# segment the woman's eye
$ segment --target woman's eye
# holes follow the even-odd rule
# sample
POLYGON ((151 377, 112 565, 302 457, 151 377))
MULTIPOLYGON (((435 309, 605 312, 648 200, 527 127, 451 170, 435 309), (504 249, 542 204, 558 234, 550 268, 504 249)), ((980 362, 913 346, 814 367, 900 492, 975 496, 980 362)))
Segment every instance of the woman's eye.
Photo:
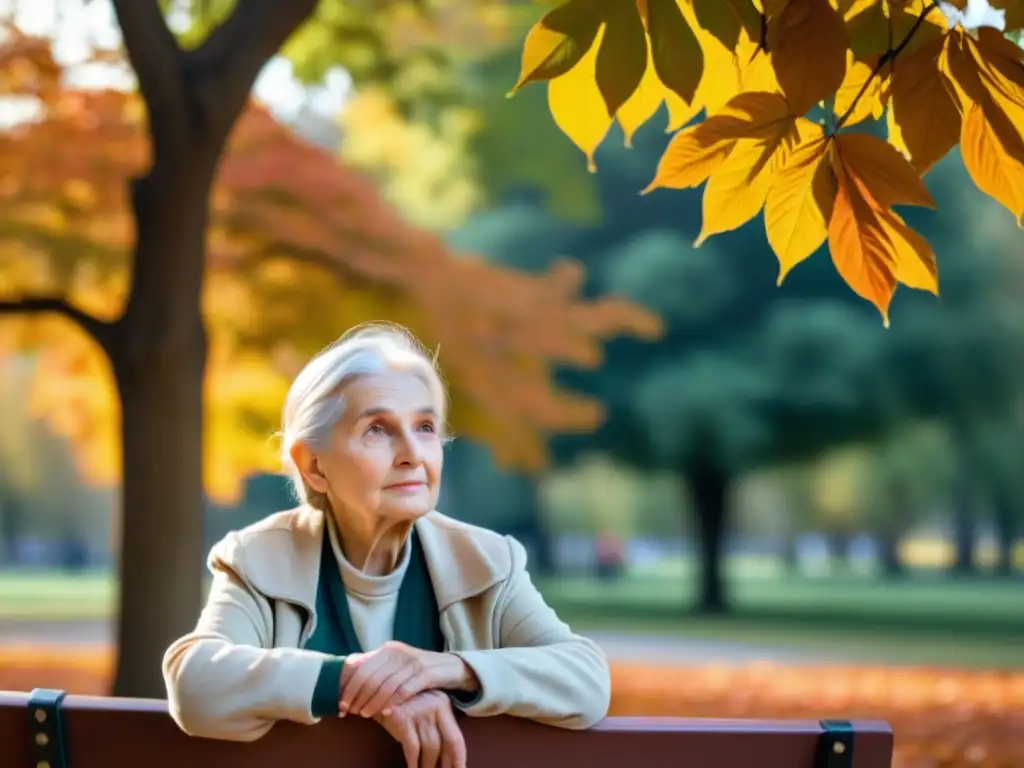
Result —
POLYGON ((432 422, 426 422, 420 425, 420 430, 431 433, 435 432, 435 428, 432 422))
POLYGON ((385 433, 384 425, 378 424, 372 424, 367 430, 367 434, 380 435, 385 433))

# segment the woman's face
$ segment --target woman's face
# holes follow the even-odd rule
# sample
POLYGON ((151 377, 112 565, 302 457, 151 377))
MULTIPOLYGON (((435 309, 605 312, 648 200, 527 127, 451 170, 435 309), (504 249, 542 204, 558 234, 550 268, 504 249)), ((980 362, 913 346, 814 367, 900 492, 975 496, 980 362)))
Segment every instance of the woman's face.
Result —
POLYGON ((431 511, 436 504, 443 459, 436 404, 427 385, 414 374, 401 371, 389 371, 360 377, 348 383, 340 393, 344 400, 344 413, 334 428, 328 448, 315 454, 315 470, 308 479, 314 490, 327 494, 336 513, 374 517, 391 522, 414 520, 431 511))

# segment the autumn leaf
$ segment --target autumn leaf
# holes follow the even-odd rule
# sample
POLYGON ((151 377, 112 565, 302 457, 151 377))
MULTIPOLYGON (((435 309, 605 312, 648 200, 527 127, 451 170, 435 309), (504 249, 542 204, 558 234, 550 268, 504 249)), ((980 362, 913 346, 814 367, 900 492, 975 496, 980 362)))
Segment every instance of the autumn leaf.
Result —
POLYGON ((690 0, 697 23, 702 28, 728 48, 735 49, 741 38, 743 31, 749 36, 759 36, 761 23, 760 13, 751 0, 690 0))
MULTIPOLYGON (((635 91, 640 84, 648 63, 648 44, 645 30, 635 2, 604 3, 603 10, 604 34, 599 46, 595 67, 595 79, 609 115, 613 117, 635 91)), ((658 7, 668 2, 674 6, 674 0, 648 0, 648 14, 653 17, 658 7)), ((653 58, 656 68, 658 63, 658 51, 655 49, 653 58)))
POLYGON ((998 40, 980 30, 977 41, 958 27, 946 37, 940 64, 957 97, 961 113, 966 113, 972 104, 977 104, 1005 153, 1019 161, 1024 161, 1024 68, 1020 63, 1021 51, 997 34, 998 40))
POLYGON ((841 162, 834 164, 837 181, 837 192, 828 231, 828 242, 833 261, 840 275, 853 291, 876 306, 888 327, 888 309, 897 284, 892 242, 879 217, 879 211, 855 179, 845 172, 841 162))
POLYGON ((605 138, 614 118, 608 113, 605 101, 596 81, 596 70, 599 47, 603 33, 602 29, 592 47, 573 69, 548 83, 548 97, 549 109, 556 124, 565 134, 585 155, 589 170, 596 172, 595 153, 605 138))
POLYGON ((849 169, 848 174, 856 173, 857 180, 865 186, 874 200, 885 209, 897 205, 912 205, 935 209, 935 203, 914 168, 892 145, 870 134, 854 132, 845 132, 837 135, 834 141, 834 153, 840 157, 842 163, 849 169))
POLYGON ((846 70, 849 41, 843 18, 829 0, 788 0, 776 15, 769 17, 767 23, 767 42, 777 79, 795 114, 802 115, 817 103, 833 95, 842 83, 846 70))
POLYGON ((794 149, 773 180, 765 202, 765 228, 768 241, 779 261, 779 286, 794 267, 812 255, 826 240, 837 190, 835 177, 829 161, 830 140, 820 134, 807 140, 794 149))
POLYGON ((545 15, 528 33, 523 48, 520 76, 512 91, 530 82, 548 80, 567 73, 578 64, 594 44, 602 21, 599 0, 569 0, 545 15))
POLYGON ((764 136, 739 140, 727 159, 710 176, 702 200, 702 228, 694 247, 701 245, 710 236, 738 228, 758 214, 764 204, 775 175, 784 164, 793 148, 804 140, 822 135, 822 127, 805 119, 788 115, 772 124, 772 132, 764 136))
POLYGON ((652 117, 668 96, 668 92, 659 78, 650 60, 652 55, 648 51, 648 64, 639 85, 633 93, 617 111, 615 117, 623 132, 625 146, 632 147, 632 139, 638 129, 652 117))
POLYGON ((943 38, 936 38, 908 54, 901 54, 896 68, 892 71, 889 90, 890 106, 887 115, 889 141, 906 154, 917 171, 922 175, 947 154, 960 139, 961 117, 957 103, 950 94, 949 85, 940 68, 940 61, 945 43, 943 38))
POLYGON ((767 139, 779 133, 779 126, 791 123, 793 118, 785 101, 778 93, 744 93, 737 96, 718 112, 700 122, 681 131, 674 136, 663 155, 654 178, 644 193, 660 187, 679 189, 700 186, 727 158, 739 139, 767 139))
POLYGON ((853 0, 840 8, 844 16, 850 41, 850 49, 858 59, 880 56, 899 47, 900 56, 911 52, 921 45, 939 38, 944 35, 948 25, 944 14, 929 0, 907 0, 903 2, 883 2, 879 0, 853 0))
MULTIPOLYGON (((669 112, 668 130, 674 133, 644 194, 658 188, 684 189, 706 184, 702 198, 703 226, 696 242, 740 226, 764 208, 766 235, 780 265, 779 281, 826 241, 838 270, 854 291, 874 303, 885 317, 896 284, 933 292, 938 290, 937 264, 931 246, 900 217, 897 206, 936 207, 921 177, 959 143, 966 166, 978 187, 1007 207, 1020 222, 1024 192, 1024 52, 996 29, 954 26, 934 0, 636 0, 619 8, 636 9, 649 38, 649 62, 638 80, 639 58, 633 53, 621 77, 625 83, 638 83, 611 117, 599 108, 601 99, 592 74, 578 79, 576 103, 563 93, 552 108, 559 124, 591 158, 613 117, 619 120, 628 141, 664 102, 669 112), (888 140, 848 129, 861 123, 885 118, 888 140), (829 111, 827 132, 803 118, 816 106, 829 111)), ((1008 30, 1024 26, 1024 0, 994 0, 993 7, 1005 12, 1008 30)))
POLYGON ((971 104, 964 119, 962 135, 960 142, 963 161, 972 179, 979 189, 1004 205, 1015 217, 1019 226, 1024 226, 1024 163, 1009 154, 995 134, 982 109, 976 104, 971 104))
POLYGON ((924 238, 905 223, 899 215, 890 210, 877 210, 878 216, 887 233, 894 252, 895 275, 898 282, 910 288, 927 291, 938 296, 938 268, 934 251, 924 238))
POLYGON ((934 207, 932 199, 911 166, 890 144, 867 134, 846 133, 835 136, 832 146, 832 163, 838 188, 829 229, 829 247, 838 272, 855 292, 875 305, 888 326, 888 307, 897 282, 936 293, 938 288, 935 258, 930 246, 890 208, 898 203, 934 207))
POLYGON ((704 71, 704 55, 699 42, 688 21, 684 17, 676 0, 647 0, 649 18, 648 25, 653 65, 662 83, 687 103, 691 103, 694 99, 704 71))
POLYGON ((879 60, 876 55, 866 59, 855 58, 851 50, 848 54, 847 69, 843 81, 835 95, 834 111, 844 126, 854 125, 868 119, 880 119, 884 113, 889 97, 889 82, 890 68, 885 64, 882 71, 875 73, 879 60))

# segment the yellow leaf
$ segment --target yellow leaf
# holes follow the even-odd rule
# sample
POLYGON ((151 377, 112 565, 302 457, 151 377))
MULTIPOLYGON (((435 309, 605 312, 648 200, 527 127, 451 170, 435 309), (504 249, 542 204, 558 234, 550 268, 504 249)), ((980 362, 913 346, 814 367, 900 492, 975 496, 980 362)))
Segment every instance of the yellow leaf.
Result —
POLYGON ((874 72, 878 58, 862 59, 855 59, 852 52, 848 52, 848 62, 846 74, 842 83, 835 95, 834 110, 843 125, 854 125, 867 119, 878 119, 882 117, 888 96, 888 66, 876 76, 874 72))
POLYGON ((529 82, 548 80, 565 74, 577 65, 594 44, 602 21, 600 0, 570 0, 548 12, 528 33, 523 46, 520 75, 513 92, 529 82))
POLYGON ((702 204, 703 219, 701 231, 695 243, 696 248, 710 236, 738 228, 758 214, 764 204, 775 175, 784 164, 793 148, 806 136, 822 136, 821 127, 804 119, 790 116, 773 124, 773 133, 755 139, 740 139, 725 162, 711 174, 704 192, 702 204))
POLYGON ((673 133, 684 127, 703 110, 703 105, 698 98, 688 104, 673 92, 666 89, 664 97, 669 116, 666 132, 673 133))
POLYGON ((790 120, 788 106, 779 94, 763 93, 743 93, 738 95, 717 113, 679 132, 671 141, 661 159, 654 178, 644 193, 660 187, 679 189, 698 186, 725 161, 738 138, 762 139, 778 133, 779 124, 790 120))
MULTIPOLYGON (((603 9, 605 23, 603 39, 600 44, 595 67, 595 78, 609 115, 613 116, 635 91, 642 80, 648 61, 648 47, 647 36, 635 3, 622 1, 612 3, 605 3, 603 9)), ((657 6, 665 2, 670 2, 674 5, 674 0, 648 0, 648 13, 652 20, 657 6)), ((657 67, 657 56, 655 51, 655 64, 657 67)))
POLYGON ((704 71, 704 55, 697 37, 681 10, 676 0, 647 0, 648 14, 648 27, 654 67, 662 83, 687 103, 693 102, 704 71))
POLYGON ((827 161, 829 142, 820 129, 794 149, 772 182, 765 204, 764 216, 767 239, 779 262, 778 284, 781 285, 787 274, 798 264, 812 255, 826 239, 836 193, 836 182, 831 166, 827 161))
MULTIPOLYGON (((1005 49, 989 40, 984 49, 980 49, 973 38, 960 28, 956 28, 946 37, 940 64, 958 99, 961 113, 966 113, 972 104, 977 104, 1005 152, 1016 160, 1024 162, 1024 91, 1019 83, 1014 81, 1013 65, 1021 65, 1004 57, 1005 49)), ((1024 79, 1024 68, 1021 75, 1024 79)))
POLYGON ((596 171, 594 156, 610 128, 612 120, 596 82, 596 61, 603 31, 599 31, 596 42, 579 63, 565 74, 551 80, 548 85, 548 99, 550 111, 555 122, 566 135, 586 156, 589 170, 596 171))
POLYGON ((667 91, 655 72, 648 52, 648 66, 639 85, 631 96, 617 111, 615 117, 623 131, 625 146, 632 147, 632 139, 636 131, 653 116, 665 99, 667 91))
POLYGON ((878 204, 885 208, 901 204, 935 208, 935 203, 915 170, 904 156, 890 144, 883 140, 866 133, 849 132, 839 134, 835 137, 834 152, 840 156, 849 175, 854 175, 878 204))
POLYGON ((712 73, 701 79, 694 101, 704 107, 709 115, 716 113, 731 99, 742 91, 741 73, 737 55, 734 51, 726 47, 718 40, 703 30, 696 31, 703 52, 705 72, 712 73))
POLYGON ((896 269, 893 256, 893 245, 878 215, 878 209, 872 205, 855 178, 846 173, 842 161, 835 157, 833 164, 837 181, 837 192, 828 231, 828 243, 833 262, 840 275, 855 293, 875 305, 888 328, 888 310, 897 282, 895 275, 896 269))
POLYGON ((928 291, 938 296, 938 270, 934 251, 922 236, 907 225, 894 211, 875 208, 876 212, 892 246, 897 281, 911 288, 928 291))
POLYGON ((962 134, 960 141, 962 157, 966 168, 979 189, 1004 205, 1016 218, 1019 226, 1024 226, 1024 164, 1008 154, 987 120, 979 105, 971 104, 964 118, 962 134))
POLYGON ((909 55, 901 55, 891 77, 890 92, 890 105, 887 117, 890 142, 906 154, 919 174, 923 175, 957 143, 960 134, 961 118, 959 109, 952 97, 945 77, 940 70, 940 60, 944 43, 942 37, 925 44, 909 55))
POLYGON ((849 44, 846 28, 843 18, 829 0, 789 0, 776 16, 767 18, 768 47, 777 79, 795 114, 802 115, 817 103, 833 95, 842 83, 846 69, 846 54, 849 44))

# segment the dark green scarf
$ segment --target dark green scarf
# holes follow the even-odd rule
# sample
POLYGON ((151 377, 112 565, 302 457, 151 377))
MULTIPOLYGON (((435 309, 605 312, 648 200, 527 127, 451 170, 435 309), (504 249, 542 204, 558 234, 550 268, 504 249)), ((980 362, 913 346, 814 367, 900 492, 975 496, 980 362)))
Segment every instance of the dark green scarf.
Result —
MULTIPOLYGON (((325 662, 314 693, 313 712, 316 717, 337 713, 341 669, 346 655, 363 652, 352 622, 345 585, 325 526, 323 537, 319 580, 316 601, 317 625, 304 648, 341 658, 334 662, 325 662)), ((439 609, 422 547, 413 529, 407 542, 410 560, 398 594, 392 639, 423 650, 443 652, 445 643, 439 624, 439 609)))

